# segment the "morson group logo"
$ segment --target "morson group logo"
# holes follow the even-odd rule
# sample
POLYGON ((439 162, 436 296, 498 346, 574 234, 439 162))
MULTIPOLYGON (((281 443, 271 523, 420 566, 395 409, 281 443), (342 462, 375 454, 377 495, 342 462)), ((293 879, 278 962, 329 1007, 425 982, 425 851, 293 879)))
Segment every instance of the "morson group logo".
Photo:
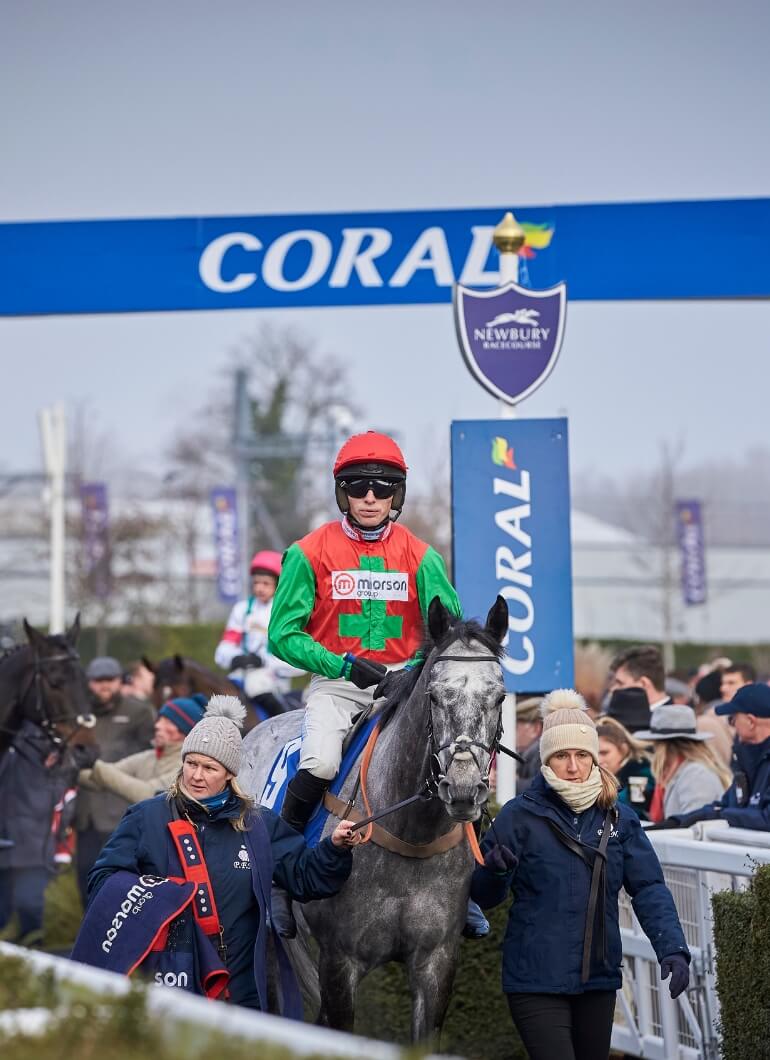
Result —
POLYGON ((566 311, 566 285, 562 283, 543 291, 529 290, 512 281, 491 290, 475 290, 458 283, 455 288, 455 319, 458 341, 465 360, 471 372, 489 392, 507 402, 513 404, 527 397, 547 378, 555 365, 562 343, 566 311))

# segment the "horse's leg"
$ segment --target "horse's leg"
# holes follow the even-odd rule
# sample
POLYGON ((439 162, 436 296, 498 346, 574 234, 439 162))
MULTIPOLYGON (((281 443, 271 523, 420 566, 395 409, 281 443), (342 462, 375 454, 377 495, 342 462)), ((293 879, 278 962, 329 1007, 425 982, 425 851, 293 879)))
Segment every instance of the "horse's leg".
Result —
POLYGON ((353 1032, 355 997, 358 985, 364 973, 364 969, 358 962, 338 953, 330 956, 322 955, 319 964, 319 974, 321 997, 321 1005, 318 1022, 338 1030, 353 1032))
POLYGON ((419 951, 411 954, 406 961, 412 1001, 412 1037, 414 1041, 423 1041, 433 1036, 437 1039, 443 1023, 450 997, 455 972, 457 944, 453 940, 429 952, 419 951))

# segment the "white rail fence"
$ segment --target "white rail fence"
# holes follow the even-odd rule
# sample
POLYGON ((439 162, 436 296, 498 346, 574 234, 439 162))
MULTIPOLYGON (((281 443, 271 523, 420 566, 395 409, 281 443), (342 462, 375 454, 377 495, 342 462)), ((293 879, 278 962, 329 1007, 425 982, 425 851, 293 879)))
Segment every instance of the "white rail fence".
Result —
POLYGON ((730 828, 725 822, 707 822, 688 829, 654 832, 649 835, 662 863, 666 881, 673 895, 692 956, 691 988, 676 1001, 670 999, 667 983, 661 983, 657 959, 632 910, 630 901, 623 894, 620 906, 620 921, 624 958, 623 988, 618 994, 612 1041, 613 1048, 632 1056, 660 1060, 718 1060, 720 1054, 718 1032, 719 1007, 715 984, 715 951, 710 897, 718 890, 743 890, 759 864, 770 863, 770 834, 730 828))
MULTIPOLYGON (((291 1055, 298 1057, 308 1056, 376 1060, 401 1060, 405 1051, 396 1045, 368 1039, 233 1006, 223 1009, 222 1005, 171 987, 151 984, 147 988, 147 1009, 169 1033, 181 1025, 197 1027, 201 1033, 201 1045, 205 1046, 205 1035, 225 1029, 228 1036, 253 1041, 257 1047, 254 1056, 259 1056, 258 1043, 283 1046, 291 1055)), ((52 971, 58 983, 88 990, 100 995, 120 996, 128 992, 131 984, 126 977, 46 954, 0 942, 0 955, 23 959, 37 974, 52 971)), ((0 1029, 6 1032, 31 1033, 44 1030, 50 1018, 48 1011, 35 1009, 0 1013, 0 1029)), ((425 1060, 442 1060, 438 1055, 425 1060)))

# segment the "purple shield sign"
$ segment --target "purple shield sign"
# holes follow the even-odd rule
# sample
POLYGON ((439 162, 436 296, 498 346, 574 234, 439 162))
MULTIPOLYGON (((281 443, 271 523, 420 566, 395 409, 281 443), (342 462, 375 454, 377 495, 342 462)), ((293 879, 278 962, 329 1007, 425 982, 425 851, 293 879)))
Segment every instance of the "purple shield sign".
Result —
POLYGON ((458 341, 466 363, 474 376, 490 393, 507 403, 514 404, 528 396, 548 377, 556 362, 562 343, 566 313, 566 284, 562 283, 545 290, 530 290, 511 281, 500 287, 486 290, 471 289, 460 284, 455 285, 455 319, 458 341))

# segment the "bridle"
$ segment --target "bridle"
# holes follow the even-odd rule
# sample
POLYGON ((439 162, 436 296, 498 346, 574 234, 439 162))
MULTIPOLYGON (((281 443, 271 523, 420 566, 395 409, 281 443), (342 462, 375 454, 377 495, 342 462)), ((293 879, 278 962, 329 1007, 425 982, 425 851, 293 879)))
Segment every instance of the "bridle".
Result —
MULTIPOLYGON (((482 781, 488 787, 493 755, 501 749, 500 740, 503 731, 502 702, 501 696, 494 736, 488 745, 471 739, 464 734, 437 747, 433 721, 433 695, 428 685, 424 693, 427 701, 428 731, 430 750, 430 775, 428 779, 428 788, 433 794, 437 794, 439 784, 444 780, 455 758, 459 755, 470 755, 481 775, 482 781), (486 771, 482 767, 476 752, 482 752, 487 756, 486 771), (442 764, 441 755, 448 751, 447 759, 442 764)), ((497 656, 484 654, 467 656, 441 655, 432 660, 431 669, 435 663, 446 661, 469 662, 491 662, 500 665, 497 656)))
POLYGON ((43 683, 51 687, 51 681, 45 677, 45 669, 51 664, 65 662, 77 665, 80 657, 73 647, 63 652, 41 658, 33 647, 33 671, 27 686, 17 701, 22 704, 34 687, 34 722, 40 727, 54 747, 60 750, 66 746, 81 728, 89 729, 94 727, 96 720, 92 715, 78 715, 74 717, 69 714, 52 715, 46 708, 47 699, 44 693, 43 683), (66 738, 61 738, 56 727, 66 722, 71 724, 72 730, 66 738))

